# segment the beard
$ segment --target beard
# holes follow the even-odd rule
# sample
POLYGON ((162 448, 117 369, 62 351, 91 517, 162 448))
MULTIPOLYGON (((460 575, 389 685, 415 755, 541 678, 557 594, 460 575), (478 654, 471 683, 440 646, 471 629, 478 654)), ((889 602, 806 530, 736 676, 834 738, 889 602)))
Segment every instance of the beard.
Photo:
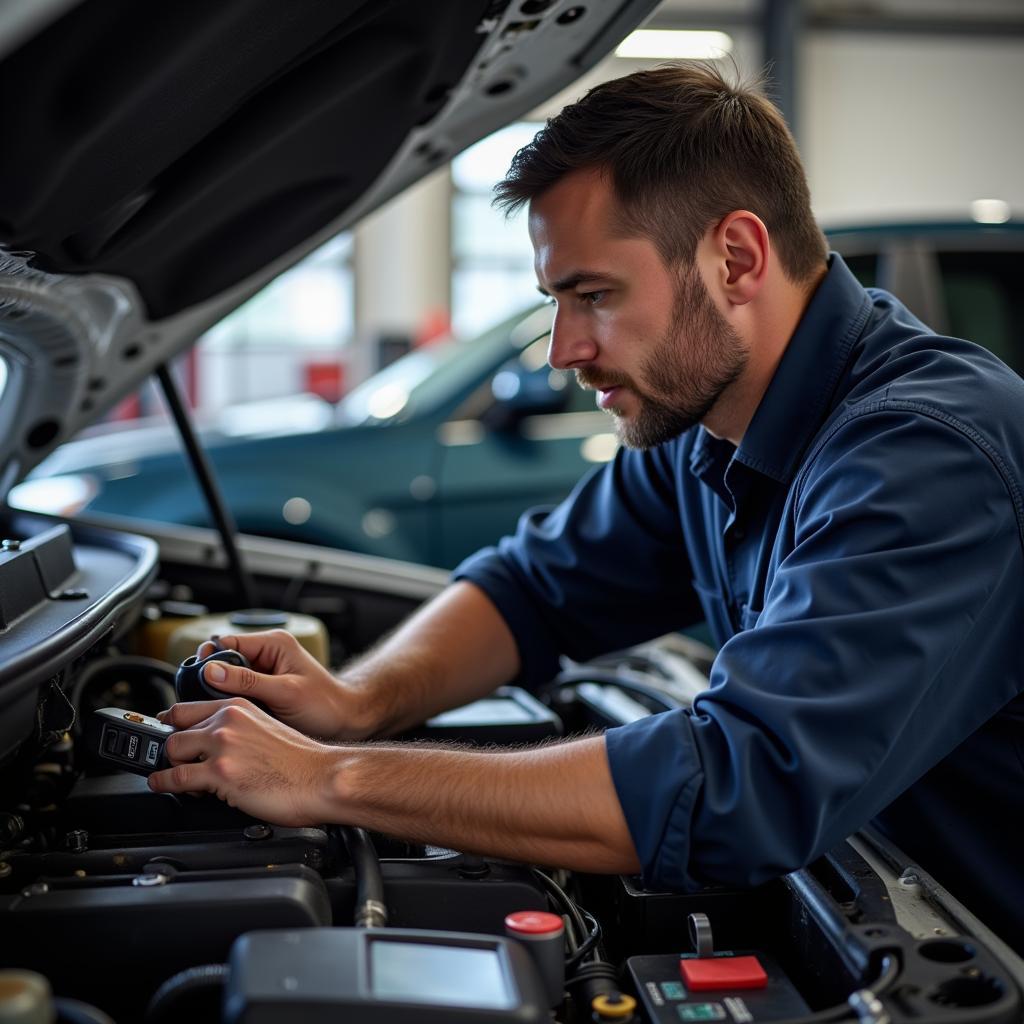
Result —
POLYGON ((578 369, 576 374, 579 385, 604 390, 618 385, 635 394, 638 408, 633 418, 625 418, 613 408, 616 433, 621 443, 630 448, 647 449, 679 436, 704 419, 729 385, 737 379, 747 364, 748 354, 740 338, 715 306, 695 265, 691 264, 681 275, 676 291, 672 322, 664 335, 653 346, 641 363, 636 380, 626 375, 605 376, 578 369))

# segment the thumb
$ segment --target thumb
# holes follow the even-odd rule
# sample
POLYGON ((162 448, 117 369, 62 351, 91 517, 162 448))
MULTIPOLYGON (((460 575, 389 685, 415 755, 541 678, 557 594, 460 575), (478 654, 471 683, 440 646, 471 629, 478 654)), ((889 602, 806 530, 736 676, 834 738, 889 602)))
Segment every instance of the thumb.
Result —
POLYGON ((210 687, 233 695, 260 696, 273 686, 272 677, 258 673, 250 668, 228 664, 221 661, 209 661, 201 669, 202 680, 210 687))

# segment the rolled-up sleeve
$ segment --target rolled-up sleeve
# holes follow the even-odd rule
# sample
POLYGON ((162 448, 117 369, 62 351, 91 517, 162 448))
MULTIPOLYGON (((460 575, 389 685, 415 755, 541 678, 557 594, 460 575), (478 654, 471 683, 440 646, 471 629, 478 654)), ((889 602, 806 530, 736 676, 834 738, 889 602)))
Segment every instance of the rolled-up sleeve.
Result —
POLYGON ((1008 671, 1022 619, 1022 547, 1010 482, 993 456, 970 431, 918 410, 889 408, 854 415, 835 426, 810 455, 790 494, 757 624, 727 641, 714 664, 710 689, 698 697, 691 710, 665 713, 607 732, 607 744, 614 781, 648 884, 687 888, 711 882, 753 885, 806 864, 876 815, 1016 695, 1016 676, 1008 671))
POLYGON ((522 668, 518 682, 537 686, 556 674, 560 653, 580 661, 636 643, 700 620, 702 612, 693 591, 670 462, 676 453, 672 445, 643 452, 623 450, 609 464, 585 477, 566 501, 551 511, 537 509, 524 515, 515 534, 467 559, 456 568, 452 578, 467 580, 482 588, 508 623, 518 645, 522 668))

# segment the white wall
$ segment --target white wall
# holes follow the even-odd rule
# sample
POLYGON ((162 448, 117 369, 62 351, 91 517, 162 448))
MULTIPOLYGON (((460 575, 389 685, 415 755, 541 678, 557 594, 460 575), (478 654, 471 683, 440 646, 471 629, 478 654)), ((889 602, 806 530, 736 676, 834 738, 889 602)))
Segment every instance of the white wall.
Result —
POLYGON ((360 223, 354 233, 355 307, 356 337, 349 354, 349 383, 356 383, 378 368, 374 342, 382 334, 415 336, 433 314, 449 309, 450 255, 450 173, 447 166, 413 186, 360 223))
MULTIPOLYGON (((1024 39, 923 36, 834 32, 807 32, 798 80, 800 145, 817 214, 824 223, 898 216, 968 216, 968 203, 977 198, 1002 198, 1024 217, 1024 39)), ((537 110, 546 118, 603 79, 622 75, 655 64, 609 58, 575 84, 537 110)), ((737 68, 744 77, 759 74, 762 59, 759 35, 752 30, 732 31, 737 68)))
POLYGON ((966 217, 970 200, 995 197, 1009 202, 1019 215, 1024 215, 1024 40, 818 33, 808 36, 801 73, 801 144, 817 213, 824 223, 910 215, 966 217))

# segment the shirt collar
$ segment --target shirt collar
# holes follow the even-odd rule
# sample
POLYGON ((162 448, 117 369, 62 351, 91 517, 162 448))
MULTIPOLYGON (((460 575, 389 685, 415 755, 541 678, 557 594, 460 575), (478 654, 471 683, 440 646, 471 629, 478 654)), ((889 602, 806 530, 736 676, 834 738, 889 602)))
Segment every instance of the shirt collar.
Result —
POLYGON ((871 299, 838 254, 830 253, 829 270, 814 294, 790 341, 734 457, 739 462, 780 482, 786 482, 792 475, 799 459, 826 417, 835 387, 848 361, 851 348, 866 324, 871 308, 871 299))

